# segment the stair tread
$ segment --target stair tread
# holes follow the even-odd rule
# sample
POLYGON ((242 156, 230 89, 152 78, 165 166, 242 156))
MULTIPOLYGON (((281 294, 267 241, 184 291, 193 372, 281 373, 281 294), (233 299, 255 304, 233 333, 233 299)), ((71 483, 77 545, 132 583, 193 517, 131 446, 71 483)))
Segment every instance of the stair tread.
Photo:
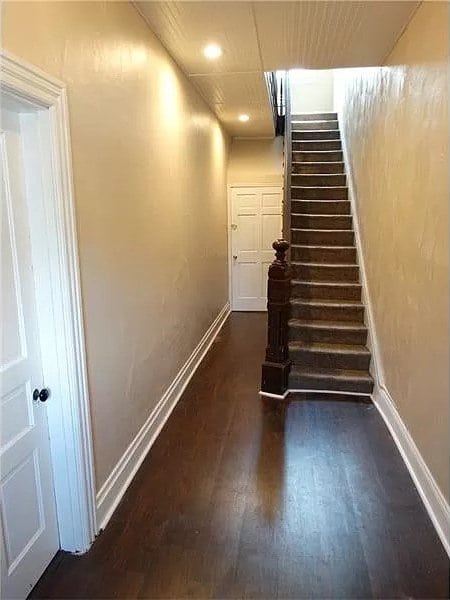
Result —
POLYGON ((345 353, 357 354, 370 355, 370 351, 365 345, 322 342, 306 342, 297 340, 289 342, 289 349, 297 350, 301 349, 318 352, 345 353))
POLYGON ((318 263, 314 262, 296 261, 291 261, 291 264, 296 265, 310 267, 334 267, 332 268, 341 267, 357 267, 359 266, 355 263, 318 263))
POLYGON ((297 376, 302 376, 310 378, 318 377, 320 378, 333 377, 339 379, 348 379, 373 381, 373 379, 369 372, 364 370, 331 369, 317 368, 303 368, 294 364, 293 363, 291 370, 291 374, 297 376))
MULTIPOLYGON (((291 248, 295 248, 320 249, 333 250, 354 249, 355 247, 354 245, 350 246, 349 245, 345 246, 325 244, 314 245, 308 244, 291 244, 291 248)), ((318 231, 313 229, 308 230, 309 231, 318 231)))
POLYGON ((313 281, 293 279, 291 281, 291 285, 297 285, 301 284, 313 286, 318 286, 349 287, 347 286, 356 287, 362 287, 360 283, 356 282, 350 282, 328 281, 313 281))
MULTIPOLYGON (((317 213, 319 214, 313 213, 291 213, 291 216, 304 217, 312 218, 319 217, 327 217, 340 218, 344 217, 347 218, 351 216, 352 215, 342 215, 330 213, 317 213)), ((348 229, 346 230, 341 230, 344 231, 348 231, 348 229)), ((338 231, 340 230, 336 230, 334 231, 338 231)), ((294 229, 296 228, 291 228, 294 229)))
POLYGON ((346 189, 349 187, 347 186, 342 186, 338 185, 332 186, 334 185, 322 186, 308 186, 294 185, 289 186, 292 188, 300 188, 309 190, 314 189, 331 189, 329 188, 336 189, 346 189))
POLYGON ((352 330, 358 329, 356 330, 366 331, 367 327, 362 323, 354 321, 343 321, 302 319, 295 318, 291 318, 289 321, 289 326, 295 327, 304 326, 320 328, 330 328, 352 330))
POLYGON ((296 298, 291 298, 291 303, 299 305, 327 306, 340 307, 355 307, 353 306, 364 307, 363 303, 359 300, 344 300, 328 299, 324 299, 296 298))
MULTIPOLYGON (((336 154, 336 152, 342 152, 342 150, 292 150, 297 154, 312 154, 310 153, 317 154, 336 154)), ((291 140, 300 144, 301 144, 303 140, 291 140)), ((337 141, 335 140, 325 140, 328 142, 337 141)), ((332 162, 344 162, 342 161, 329 161, 332 162)), ((295 161, 298 162, 304 162, 302 161, 295 161)), ((311 142, 316 140, 310 140, 311 142)), ((316 162, 314 161, 308 161, 311 162, 316 162)))
POLYGON ((304 119, 291 119, 291 124, 298 123, 316 123, 333 122, 337 123, 339 119, 325 119, 322 118, 318 119, 310 119, 312 120, 304 119))
POLYGON ((312 231, 322 233, 328 233, 332 232, 336 233, 343 232, 349 232, 349 231, 353 232, 353 229, 329 229, 313 228, 315 229, 309 228, 292 228, 291 231, 306 232, 310 232, 312 231))

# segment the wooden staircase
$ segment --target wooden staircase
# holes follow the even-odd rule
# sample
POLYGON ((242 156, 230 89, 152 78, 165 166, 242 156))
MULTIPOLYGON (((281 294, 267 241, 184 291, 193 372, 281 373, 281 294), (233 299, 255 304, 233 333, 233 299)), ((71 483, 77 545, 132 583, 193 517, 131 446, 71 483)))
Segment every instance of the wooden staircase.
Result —
POLYGON ((291 285, 290 318, 288 324, 288 352, 291 365, 288 385, 290 390, 319 390, 371 394, 373 387, 373 380, 369 372, 371 355, 366 345, 368 332, 364 322, 364 307, 361 301, 361 288, 350 205, 337 118, 335 112, 292 115, 291 125, 292 147, 291 176, 291 285))

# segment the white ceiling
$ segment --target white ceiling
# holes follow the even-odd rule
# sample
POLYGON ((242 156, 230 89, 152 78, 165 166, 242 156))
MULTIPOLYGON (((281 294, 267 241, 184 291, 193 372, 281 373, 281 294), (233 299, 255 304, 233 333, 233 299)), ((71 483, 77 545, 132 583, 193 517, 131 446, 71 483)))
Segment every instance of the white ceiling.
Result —
POLYGON ((228 0, 212 1, 172 1, 158 2, 141 0, 134 3, 160 40, 197 88, 232 136, 273 136, 273 125, 264 76, 265 71, 295 68, 332 68, 381 65, 420 2, 414 1, 294 1, 290 2, 261 0, 250 2, 228 0), (201 50, 209 43, 217 43, 223 48, 223 55, 215 61, 206 60, 201 50), (246 123, 240 123, 237 118, 240 113, 248 113, 252 119, 246 123))

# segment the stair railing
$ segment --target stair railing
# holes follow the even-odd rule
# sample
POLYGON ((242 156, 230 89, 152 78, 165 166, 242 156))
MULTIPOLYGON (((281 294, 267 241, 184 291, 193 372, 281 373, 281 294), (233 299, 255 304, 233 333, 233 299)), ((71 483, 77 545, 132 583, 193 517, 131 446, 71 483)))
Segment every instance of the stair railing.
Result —
POLYGON ((291 180, 292 158, 292 139, 291 116, 290 88, 289 77, 289 71, 287 71, 284 79, 285 101, 284 145, 283 156, 284 165, 283 196, 283 238, 290 242, 291 238, 291 180))
POLYGON ((283 219, 282 227, 284 239, 277 239, 272 246, 276 253, 276 258, 269 268, 268 273, 267 301, 268 321, 268 339, 265 358, 262 368, 261 394, 277 397, 285 397, 288 387, 288 379, 291 365, 288 348, 288 322, 290 314, 291 279, 291 270, 287 256, 290 247, 291 231, 291 159, 292 155, 291 114, 289 80, 289 71, 279 74, 279 87, 275 87, 277 82, 274 72, 272 80, 272 89, 279 89, 278 101, 282 108, 284 145, 283 219))
POLYGON ((267 396, 284 397, 288 387, 288 378, 291 364, 288 353, 288 323, 290 311, 291 277, 291 271, 290 266, 286 259, 286 254, 289 248, 289 244, 286 240, 280 239, 274 242, 272 246, 276 252, 276 258, 270 266, 268 272, 267 306, 268 316, 268 333, 265 360, 262 367, 261 393, 267 396))

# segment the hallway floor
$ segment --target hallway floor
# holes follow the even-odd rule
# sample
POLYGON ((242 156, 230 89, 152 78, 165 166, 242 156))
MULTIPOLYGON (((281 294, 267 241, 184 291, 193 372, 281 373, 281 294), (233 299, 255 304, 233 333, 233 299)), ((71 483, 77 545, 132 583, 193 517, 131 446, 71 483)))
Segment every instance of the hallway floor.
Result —
POLYGON ((307 400, 290 403, 283 411, 264 405, 258 396, 261 363, 265 348, 266 316, 260 313, 236 313, 231 316, 182 397, 109 524, 88 553, 79 557, 58 553, 31 595, 35 598, 367 598, 448 598, 448 559, 428 517, 405 466, 377 410, 370 404, 307 400))

